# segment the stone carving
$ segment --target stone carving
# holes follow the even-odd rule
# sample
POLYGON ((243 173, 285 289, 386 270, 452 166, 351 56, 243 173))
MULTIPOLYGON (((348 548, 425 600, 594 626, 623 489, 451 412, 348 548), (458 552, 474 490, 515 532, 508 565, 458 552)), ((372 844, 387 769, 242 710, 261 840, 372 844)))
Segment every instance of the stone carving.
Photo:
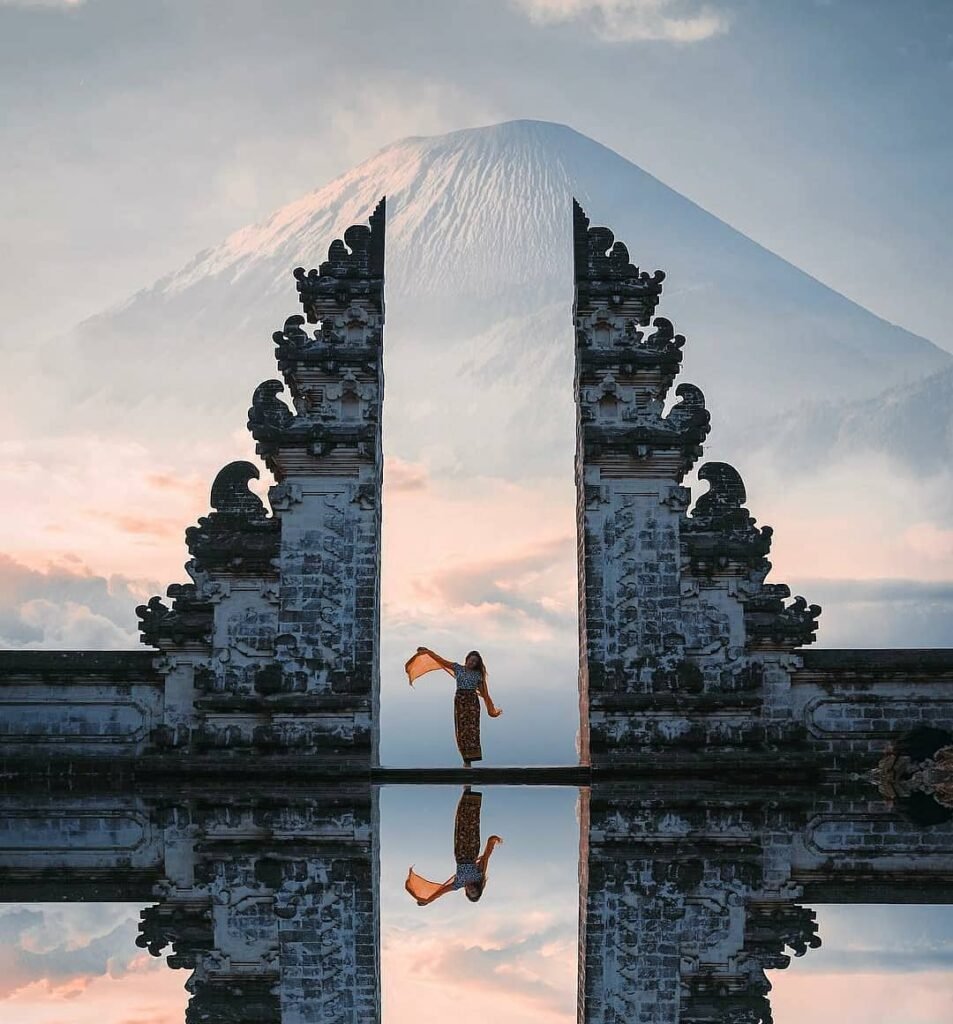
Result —
POLYGON ((759 593, 745 602, 744 619, 752 648, 787 650, 815 642, 821 608, 815 604, 808 605, 805 598, 798 596, 787 606, 783 600, 791 596, 790 588, 783 584, 764 584, 759 593))
POLYGON ((939 823, 953 817, 953 733, 947 730, 930 727, 919 727, 903 734, 890 743, 884 755, 869 776, 886 799, 904 809, 916 820, 923 824, 939 823))
POLYGON ((160 956, 169 945, 173 951, 167 957, 168 966, 174 969, 195 970, 199 957, 214 947, 211 907, 207 905, 198 906, 172 902, 148 906, 140 912, 139 933, 136 938, 136 945, 147 950, 154 957, 160 956))
POLYGON ((294 428, 295 414, 276 396, 285 390, 284 384, 278 380, 271 379, 259 384, 253 393, 252 404, 248 411, 248 428, 256 440, 268 440, 279 439, 294 428))
POLYGON ((310 323, 319 323, 330 307, 345 308, 354 300, 364 300, 379 312, 383 312, 384 245, 385 241, 385 200, 383 197, 369 220, 369 226, 353 225, 345 231, 343 240, 335 240, 330 244, 327 260, 316 270, 307 271, 299 267, 294 270, 300 300, 310 323))
POLYGON ((745 488, 738 470, 725 463, 707 463, 698 474, 710 486, 687 515, 686 490, 678 486, 700 456, 711 425, 703 393, 694 383, 676 386, 677 401, 666 415, 665 400, 681 367, 685 341, 666 316, 653 316, 662 290, 663 273, 648 276, 628 262, 628 253, 608 229, 592 227, 578 204, 574 206, 578 514, 581 636, 582 750, 596 762, 621 763, 646 751, 801 742, 803 724, 773 714, 771 731, 763 725, 765 695, 780 693, 778 655, 814 641, 820 608, 799 598, 788 604, 789 588, 764 582, 770 570, 771 527, 758 527, 745 505, 745 488), (700 703, 674 708, 669 702, 675 693, 700 703), (759 659, 773 657, 769 669, 759 659), (640 330, 652 320, 653 331, 640 330))
MULTIPOLYGON (((285 389, 281 382, 272 380, 259 385, 254 394, 248 418, 248 428, 257 442, 256 450, 273 472, 280 473, 280 461, 276 457, 281 447, 303 447, 312 455, 320 458, 329 455, 336 447, 353 447, 363 458, 373 458, 372 448, 376 434, 376 418, 369 407, 364 410, 359 420, 354 423, 339 419, 327 401, 309 410, 311 417, 296 416, 275 396, 285 389)), ((360 405, 367 406, 368 392, 360 387, 353 377, 325 390, 328 395, 340 401, 350 398, 360 405)))
POLYGON ((194 706, 162 730, 163 746, 191 745, 194 750, 324 753, 345 765, 349 758, 366 764, 376 749, 377 655, 379 624, 381 437, 384 206, 382 201, 366 226, 351 227, 329 247, 328 259, 314 272, 295 271, 297 289, 310 321, 321 326, 309 335, 301 315, 290 316, 274 337, 281 379, 270 379, 256 387, 248 413, 248 427, 277 484, 269 490, 273 516, 247 485, 260 474, 251 462, 232 462, 217 475, 211 491, 212 512, 186 531, 192 583, 170 587, 171 607, 156 598, 139 608, 143 642, 189 655, 169 669, 187 702, 194 693, 194 706), (279 398, 287 388, 293 406, 279 398))
POLYGON ((688 519, 683 525, 682 542, 693 574, 705 576, 737 566, 741 571, 755 570, 765 576, 771 567, 765 558, 771 549, 772 527, 755 527, 756 521, 743 506, 746 499, 744 484, 738 471, 726 463, 706 463, 699 469, 698 478, 710 484, 710 489, 699 497, 688 519))
POLYGON ((309 335, 302 327, 305 318, 297 314, 286 319, 283 330, 274 333, 275 352, 279 370, 283 373, 293 372, 298 363, 305 363, 313 369, 321 370, 332 379, 343 365, 353 367, 372 377, 380 353, 382 336, 378 317, 372 317, 356 303, 352 303, 344 312, 324 316, 319 330, 309 335))
POLYGON ((573 204, 575 278, 577 284, 576 303, 579 311, 604 302, 619 310, 624 310, 642 324, 647 324, 657 304, 664 278, 664 272, 656 271, 651 275, 630 263, 627 247, 622 243, 615 241, 613 233, 606 227, 589 228, 589 218, 574 199, 573 204))
POLYGON ((211 494, 212 514, 199 518, 198 525, 186 529, 186 542, 198 570, 205 571, 241 569, 250 575, 275 575, 280 541, 280 520, 267 516, 263 503, 248 487, 248 482, 261 476, 258 468, 249 462, 233 462, 224 467, 215 478, 211 494))
POLYGON ((141 642, 151 646, 164 648, 192 643, 203 644, 210 643, 213 624, 213 609, 211 603, 198 597, 195 584, 171 584, 167 590, 167 596, 172 599, 171 609, 157 596, 150 598, 147 604, 138 606, 135 611, 140 621, 141 642))

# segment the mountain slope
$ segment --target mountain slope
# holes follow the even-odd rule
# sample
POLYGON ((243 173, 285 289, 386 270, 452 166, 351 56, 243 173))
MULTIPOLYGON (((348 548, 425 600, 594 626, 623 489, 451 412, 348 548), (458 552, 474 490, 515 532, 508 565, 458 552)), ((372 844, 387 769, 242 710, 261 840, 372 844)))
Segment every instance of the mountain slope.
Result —
MULTIPOLYGON (((413 456, 421 433, 445 435, 447 447, 480 444, 486 471, 508 475, 533 452, 538 472, 565 465, 572 442, 570 196, 576 194, 595 222, 610 225, 643 269, 663 268, 668 275, 660 309, 687 337, 685 374, 708 394, 717 438, 741 438, 749 424, 813 398, 861 399, 950 365, 952 357, 922 338, 886 323, 748 239, 617 154, 564 126, 523 121, 397 142, 343 176, 195 257, 188 265, 71 332, 59 356, 70 398, 56 404, 74 418, 84 405, 101 429, 119 425, 132 436, 151 435, 160 414, 173 432, 230 431, 241 425, 253 386, 273 373, 271 334, 297 307, 291 268, 315 266, 347 224, 364 221, 382 193, 388 196, 386 373, 389 449, 413 456), (451 386, 463 392, 452 422, 430 397, 451 386)), ((58 430, 55 411, 45 423, 58 430)))
POLYGON ((857 455, 876 453, 888 456, 897 467, 926 477, 948 472, 953 464, 953 366, 914 382, 887 389, 873 398, 846 402, 824 401, 806 404, 796 417, 774 418, 763 425, 758 442, 771 450, 785 451, 789 464, 802 471, 819 468, 857 455))

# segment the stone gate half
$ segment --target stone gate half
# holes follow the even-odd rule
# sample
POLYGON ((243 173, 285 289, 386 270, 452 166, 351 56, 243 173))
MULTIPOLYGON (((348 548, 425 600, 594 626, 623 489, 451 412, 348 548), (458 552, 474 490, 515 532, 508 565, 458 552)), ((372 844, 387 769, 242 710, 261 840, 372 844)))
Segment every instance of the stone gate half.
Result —
POLYGON ((151 655, 103 652, 7 652, 0 656, 0 754, 11 761, 26 757, 140 759, 144 756, 232 759, 251 752, 301 756, 339 768, 377 763, 381 516, 385 205, 382 199, 367 225, 350 226, 318 269, 293 271, 304 315, 291 315, 273 337, 280 378, 266 381, 255 388, 247 424, 276 483, 269 490, 270 511, 248 485, 260 472, 250 462, 234 462, 221 469, 211 488, 211 512, 186 531, 189 582, 168 587, 169 604, 157 596, 137 609, 143 643, 155 649, 151 655))
POLYGON ((690 382, 676 386, 676 403, 666 410, 668 395, 681 367, 685 339, 667 318, 655 315, 665 274, 641 272, 608 228, 592 226, 579 204, 574 202, 576 464, 580 650, 581 758, 596 767, 630 764, 662 753, 677 762, 700 756, 708 765, 719 751, 779 761, 782 754, 830 769, 865 764, 897 734, 922 726, 953 730, 953 651, 799 651, 815 641, 820 607, 792 595, 787 585, 767 582, 772 529, 758 524, 746 508, 746 490, 738 470, 723 462, 702 463, 697 476, 710 486, 693 504, 683 480, 700 459, 711 422, 702 391, 690 382))

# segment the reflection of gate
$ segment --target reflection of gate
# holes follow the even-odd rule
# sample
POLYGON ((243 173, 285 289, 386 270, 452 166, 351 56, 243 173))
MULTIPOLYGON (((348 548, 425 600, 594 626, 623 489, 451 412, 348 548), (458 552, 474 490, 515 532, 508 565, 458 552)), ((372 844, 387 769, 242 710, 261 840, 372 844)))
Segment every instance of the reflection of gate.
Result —
POLYGON ((890 809, 862 784, 807 787, 737 787, 682 780, 669 786, 595 786, 584 799, 580 869, 579 1024, 603 1024, 623 1020, 671 1024, 724 1021, 770 1022, 768 970, 780 969, 821 943, 814 912, 801 903, 953 904, 953 821, 924 830, 890 809))
POLYGON ((48 795, 25 792, 0 798, 0 887, 3 901, 131 901, 150 905, 142 912, 137 943, 155 956, 167 955, 170 966, 190 971, 188 1022, 323 1021, 350 1024, 380 1021, 377 797, 368 784, 338 784, 330 789, 234 791, 179 801, 124 792, 48 795))
MULTIPOLYGON (((0 652, 0 757, 21 770, 57 762, 112 763, 119 770, 197 769, 363 771, 377 764, 379 671, 382 357, 385 212, 383 200, 365 226, 350 226, 317 270, 293 272, 305 316, 290 316, 274 338, 281 379, 263 382, 254 392, 247 424, 276 483, 268 491, 270 512, 249 486, 260 470, 247 461, 228 464, 211 485, 212 512, 186 531, 191 582, 168 587, 169 605, 157 596, 138 609, 143 640, 159 652, 0 652)), ((750 764, 800 772, 871 768, 894 736, 923 724, 953 732, 953 651, 798 651, 815 638, 819 608, 766 581, 772 532, 749 515, 742 477, 727 463, 705 463, 697 473, 710 487, 694 504, 683 480, 702 454, 710 419, 701 390, 682 382, 667 413, 664 405, 680 369, 685 341, 667 318, 655 316, 665 274, 640 272, 607 228, 594 228, 574 203, 578 539, 579 551, 581 760, 595 771, 750 764)))
MULTIPOLYGON (((0 797, 0 897, 4 902, 126 901, 149 904, 141 914, 137 944, 190 974, 187 1022, 373 1024, 380 1021, 380 851, 378 791, 367 784, 341 780, 312 786, 258 784, 203 786, 200 795, 170 795, 162 782, 133 791, 88 781, 82 792, 27 787, 0 797)), ((820 944, 813 905, 827 903, 953 903, 953 820, 923 830, 888 805, 863 781, 777 786, 683 778, 668 782, 598 783, 580 792, 579 1024, 609 1024, 620 1020, 680 1024, 734 1020, 762 1024, 771 1020, 767 975, 820 944)), ((483 788, 488 803, 496 798, 492 786, 483 788)))

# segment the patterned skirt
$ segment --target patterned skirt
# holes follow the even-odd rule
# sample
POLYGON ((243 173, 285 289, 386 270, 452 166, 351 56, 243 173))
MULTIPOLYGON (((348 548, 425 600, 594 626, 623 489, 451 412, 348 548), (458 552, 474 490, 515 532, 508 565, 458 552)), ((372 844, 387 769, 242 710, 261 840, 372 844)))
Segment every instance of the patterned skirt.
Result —
POLYGON ((456 812, 454 834, 454 857, 457 863, 475 863, 480 855, 482 794, 465 791, 459 800, 456 812))
POLYGON ((466 761, 482 761, 482 754, 480 732, 480 708, 478 695, 473 691, 456 690, 454 701, 454 718, 456 742, 462 758, 466 761))

